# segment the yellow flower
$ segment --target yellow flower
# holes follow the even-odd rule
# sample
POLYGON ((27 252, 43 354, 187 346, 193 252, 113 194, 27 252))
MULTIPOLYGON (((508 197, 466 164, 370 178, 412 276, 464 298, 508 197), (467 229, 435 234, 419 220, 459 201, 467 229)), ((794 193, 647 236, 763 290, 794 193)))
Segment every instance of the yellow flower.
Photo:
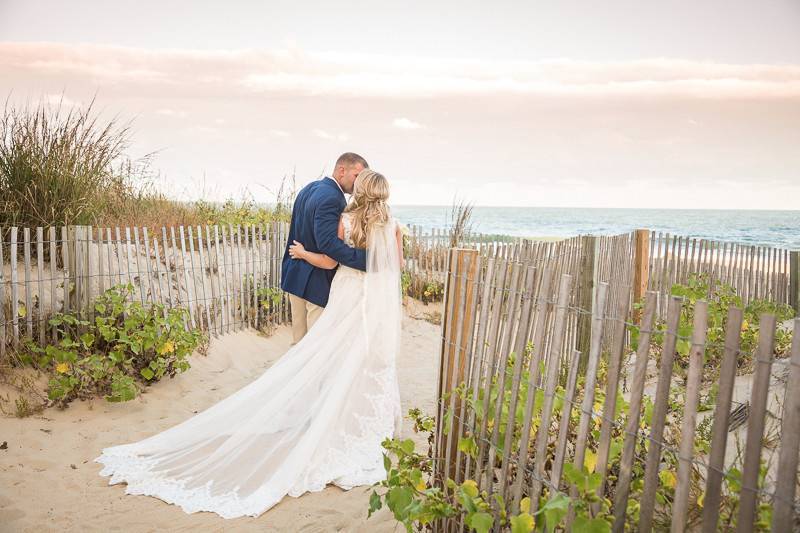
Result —
POLYGON ((172 353, 175 351, 175 347, 174 342, 170 340, 161 345, 161 346, 157 351, 159 355, 163 355, 167 354, 172 353))
POLYGON ((69 370, 69 366, 66 362, 62 362, 57 364, 56 369, 57 372, 62 374, 68 372, 69 370))

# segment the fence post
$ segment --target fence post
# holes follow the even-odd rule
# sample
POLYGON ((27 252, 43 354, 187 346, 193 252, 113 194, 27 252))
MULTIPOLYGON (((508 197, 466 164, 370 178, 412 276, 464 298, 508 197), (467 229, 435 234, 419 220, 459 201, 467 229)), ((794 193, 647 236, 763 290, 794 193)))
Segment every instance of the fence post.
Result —
POLYGON ((794 308, 796 317, 800 317, 800 251, 790 251, 790 270, 789 293, 789 304, 794 308))
POLYGON ((457 420, 464 416, 460 411, 461 404, 451 395, 447 403, 442 397, 465 380, 470 364, 467 360, 471 355, 466 350, 474 331, 473 300, 477 298, 478 254, 477 250, 461 249, 451 249, 449 256, 442 328, 442 344, 437 401, 439 405, 437 421, 437 458, 448 458, 439 470, 443 477, 454 477, 456 464, 455 459, 459 436, 454 428, 458 427, 457 420), (449 431, 449 435, 445 438, 446 424, 445 417, 448 412, 452 416, 449 431))
POLYGON ((66 240, 63 244, 67 251, 68 264, 64 266, 67 270, 68 276, 66 280, 67 284, 65 288, 65 298, 69 298, 69 306, 65 305, 65 309, 69 308, 76 313, 80 312, 80 300, 76 299, 79 287, 79 279, 77 271, 78 265, 77 255, 79 248, 77 244, 77 240, 79 236, 80 226, 71 225, 67 227, 66 240))
MULTIPOLYGON (((634 234, 634 271, 633 294, 633 304, 637 303, 641 301, 646 293, 649 279, 649 251, 650 231, 646 229, 637 229, 634 234)), ((637 311, 634 316, 638 320, 640 313, 637 311)))
MULTIPOLYGON (((593 311, 594 284, 596 257, 596 236, 581 236, 580 261, 578 276, 578 304, 581 309, 593 311)), ((577 349, 582 353, 581 368, 585 367, 589 352, 591 333, 591 314, 583 313, 579 316, 578 327, 578 344, 577 349)))

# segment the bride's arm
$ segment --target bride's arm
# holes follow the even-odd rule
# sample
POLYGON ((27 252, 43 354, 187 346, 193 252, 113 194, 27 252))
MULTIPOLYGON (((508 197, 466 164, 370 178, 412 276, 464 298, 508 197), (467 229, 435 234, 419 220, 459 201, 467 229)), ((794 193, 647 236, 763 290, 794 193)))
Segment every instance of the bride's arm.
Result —
POLYGON ((404 256, 403 237, 403 233, 400 225, 398 223, 396 226, 396 236, 398 252, 398 256, 400 264, 399 266, 402 271, 404 264, 404 256))
MULTIPOLYGON (((312 252, 305 249, 303 245, 297 241, 293 241, 293 244, 289 248, 289 254, 292 258, 304 260, 316 267, 324 269, 334 269, 339 263, 325 254, 312 252)), ((338 237, 343 240, 344 234, 343 223, 340 220, 338 231, 338 237)))

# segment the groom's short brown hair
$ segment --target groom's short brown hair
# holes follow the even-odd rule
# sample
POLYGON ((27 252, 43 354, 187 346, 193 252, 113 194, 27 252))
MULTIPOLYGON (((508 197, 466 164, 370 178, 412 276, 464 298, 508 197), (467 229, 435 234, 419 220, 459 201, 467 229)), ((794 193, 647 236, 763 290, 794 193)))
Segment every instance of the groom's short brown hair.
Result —
POLYGON ((357 164, 361 164, 365 168, 369 168, 367 161, 361 156, 355 153, 351 152, 346 152, 339 156, 335 164, 335 168, 341 165, 352 166, 357 164))

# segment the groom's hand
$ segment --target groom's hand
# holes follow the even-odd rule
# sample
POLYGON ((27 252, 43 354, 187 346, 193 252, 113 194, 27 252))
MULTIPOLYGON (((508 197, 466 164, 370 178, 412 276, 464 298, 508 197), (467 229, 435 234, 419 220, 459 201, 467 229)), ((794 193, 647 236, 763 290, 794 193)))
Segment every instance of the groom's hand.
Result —
POLYGON ((364 271, 366 270, 366 252, 346 245, 338 236, 338 228, 341 215, 341 207, 336 198, 325 198, 315 210, 314 219, 314 235, 319 251, 341 264, 364 271))

